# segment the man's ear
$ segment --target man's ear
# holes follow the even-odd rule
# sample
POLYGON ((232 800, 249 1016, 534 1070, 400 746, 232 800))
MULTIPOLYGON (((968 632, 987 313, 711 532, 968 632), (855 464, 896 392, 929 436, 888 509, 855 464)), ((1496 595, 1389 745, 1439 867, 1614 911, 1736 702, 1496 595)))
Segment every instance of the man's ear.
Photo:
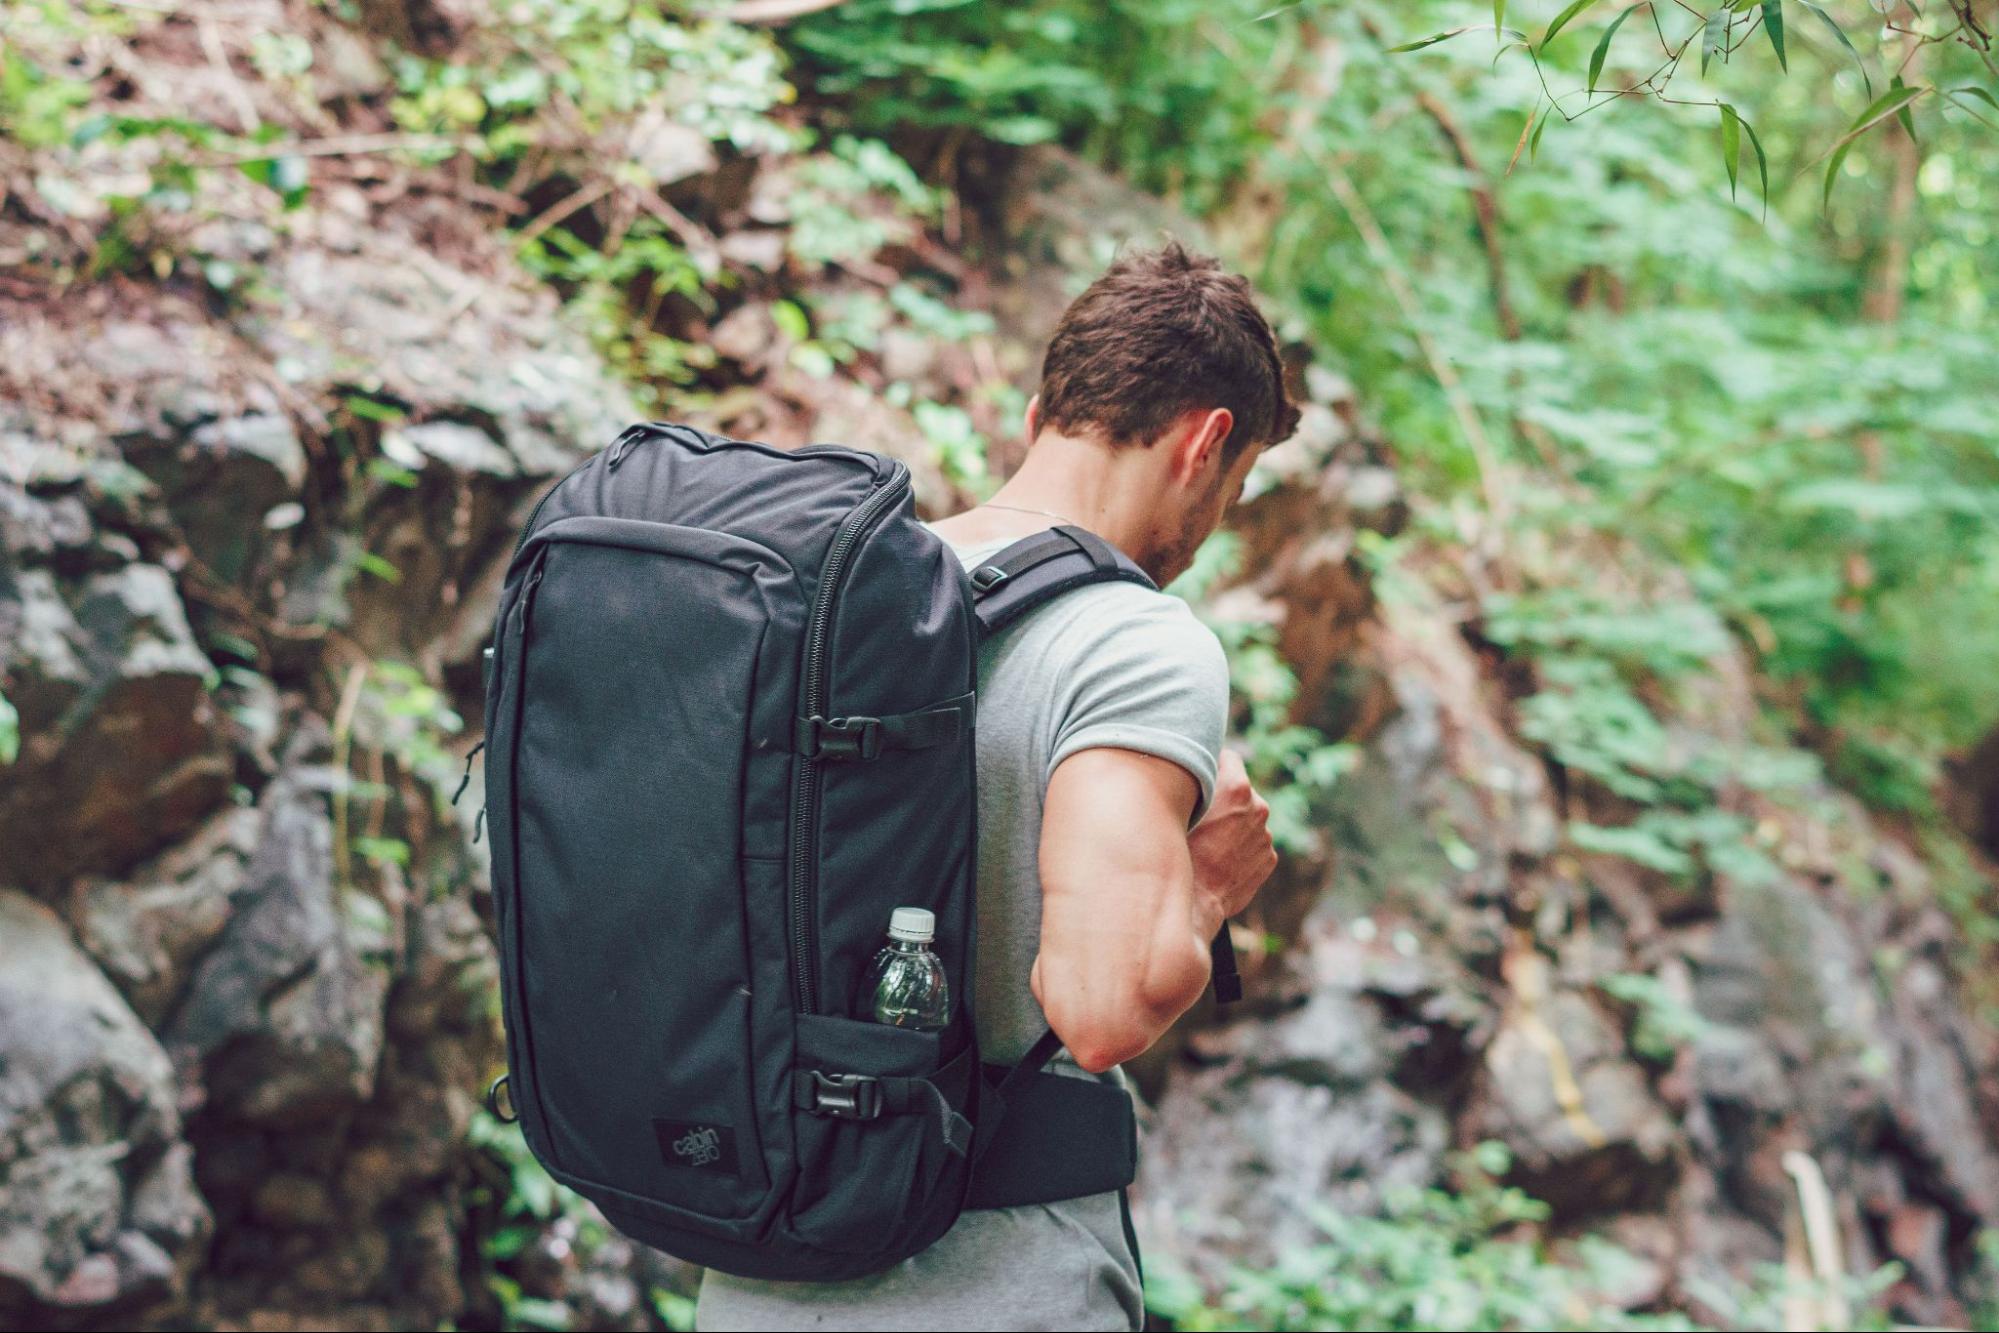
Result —
POLYGON ((1026 443, 1031 444, 1038 435, 1039 415, 1039 397, 1037 393, 1029 400, 1024 413, 1023 423, 1026 443))
POLYGON ((1233 428, 1233 413, 1227 408, 1215 408, 1205 412, 1190 412, 1181 417, 1184 432, 1173 448, 1173 473, 1175 480, 1188 485, 1194 484, 1211 465, 1218 465, 1222 456, 1223 446, 1233 428))

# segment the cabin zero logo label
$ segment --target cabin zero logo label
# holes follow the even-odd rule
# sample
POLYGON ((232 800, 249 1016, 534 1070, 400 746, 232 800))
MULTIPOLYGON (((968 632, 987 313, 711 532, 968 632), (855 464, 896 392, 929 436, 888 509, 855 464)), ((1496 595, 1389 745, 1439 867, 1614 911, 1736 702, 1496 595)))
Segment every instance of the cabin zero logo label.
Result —
POLYGON ((675 1155, 686 1159, 689 1165, 698 1167, 709 1165, 720 1160, 721 1154, 719 1134, 713 1127, 700 1127, 675 1140, 671 1149, 675 1155))
POLYGON ((728 1125, 711 1122, 683 1122, 655 1118, 652 1123, 663 1161, 668 1166, 717 1173, 740 1174, 733 1131, 728 1125))

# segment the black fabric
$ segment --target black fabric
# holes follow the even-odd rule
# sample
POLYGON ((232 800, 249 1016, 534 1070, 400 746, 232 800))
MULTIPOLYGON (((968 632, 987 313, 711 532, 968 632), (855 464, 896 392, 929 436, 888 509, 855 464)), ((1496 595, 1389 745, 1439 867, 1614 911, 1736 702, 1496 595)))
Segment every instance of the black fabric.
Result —
POLYGON ((1128 1186, 1118 1190, 1122 1231, 1135 1265, 1141 1291, 1144 1284, 1142 1253, 1132 1216, 1128 1186))
MULTIPOLYGON (((1136 1174, 1136 1117, 1130 1096, 1119 1087, 1099 1081, 1043 1072, 1016 1079, 1007 1067, 987 1065, 988 1099, 1005 1101, 994 1131, 980 1142, 967 1208, 984 1209, 1043 1203, 1117 1190, 1131 1183, 1136 1174)), ((995 1111, 989 1103, 979 1122, 983 1134, 995 1111)))
POLYGON ((1217 1004, 1225 1005, 1238 1001, 1242 995, 1242 985, 1230 927, 1225 920, 1211 943, 1211 980, 1217 1004))
POLYGON ((907 469, 885 457, 832 445, 786 451, 663 423, 644 423, 578 467, 535 505, 507 570, 486 665, 485 775, 509 1093, 528 1147, 555 1179, 587 1196, 625 1233, 686 1259, 742 1276, 831 1281, 876 1272, 926 1248, 948 1229, 971 1196, 1056 1198, 1098 1192, 1133 1161, 1131 1103, 1118 1089, 1038 1073, 1057 1045, 1051 1033, 1012 1076, 981 1067, 969 997, 975 990, 976 656, 981 634, 1076 586, 1145 576, 1098 539, 1073 528, 1044 536, 1042 553, 1002 552, 1009 573, 980 597, 956 557, 913 513, 907 469), (925 1034, 875 1023, 860 981, 896 906, 928 908, 959 1006, 945 1032, 925 1034))
POLYGON ((993 635, 1036 607, 1068 591, 1102 581, 1129 581, 1151 589, 1157 585, 1131 560, 1088 531, 1065 524, 1009 546, 970 572, 981 635, 993 635))
POLYGON ((968 693, 920 712, 879 717, 858 716, 835 718, 813 717, 795 719, 789 745, 793 752, 809 758, 825 757, 836 760, 873 760, 885 752, 918 750, 956 743, 972 732, 976 708, 976 692, 968 693))

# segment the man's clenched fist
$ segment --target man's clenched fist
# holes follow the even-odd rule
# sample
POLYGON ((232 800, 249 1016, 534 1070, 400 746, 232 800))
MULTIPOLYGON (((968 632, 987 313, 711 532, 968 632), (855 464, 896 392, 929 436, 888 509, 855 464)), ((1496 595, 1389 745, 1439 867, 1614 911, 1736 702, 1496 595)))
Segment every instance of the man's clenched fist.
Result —
POLYGON ((1232 916, 1246 907, 1278 863, 1268 826, 1269 805, 1253 790, 1241 758, 1231 750, 1221 755, 1213 801, 1199 824, 1187 836, 1197 889, 1218 904, 1223 916, 1232 916))

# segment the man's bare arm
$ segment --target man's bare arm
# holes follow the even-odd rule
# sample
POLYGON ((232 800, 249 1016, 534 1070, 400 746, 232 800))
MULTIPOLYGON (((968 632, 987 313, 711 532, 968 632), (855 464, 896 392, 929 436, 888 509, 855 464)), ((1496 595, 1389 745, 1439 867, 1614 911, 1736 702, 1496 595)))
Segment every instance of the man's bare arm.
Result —
POLYGON ((1034 995, 1074 1060, 1095 1073, 1146 1051, 1199 998, 1210 976, 1209 943, 1227 915, 1247 900, 1240 870, 1229 878, 1229 889, 1219 893, 1198 878, 1186 824, 1199 796, 1195 779, 1180 766, 1150 755, 1113 748, 1093 748, 1074 753, 1057 767, 1045 795, 1039 859, 1043 896, 1040 951, 1030 980, 1034 995))

